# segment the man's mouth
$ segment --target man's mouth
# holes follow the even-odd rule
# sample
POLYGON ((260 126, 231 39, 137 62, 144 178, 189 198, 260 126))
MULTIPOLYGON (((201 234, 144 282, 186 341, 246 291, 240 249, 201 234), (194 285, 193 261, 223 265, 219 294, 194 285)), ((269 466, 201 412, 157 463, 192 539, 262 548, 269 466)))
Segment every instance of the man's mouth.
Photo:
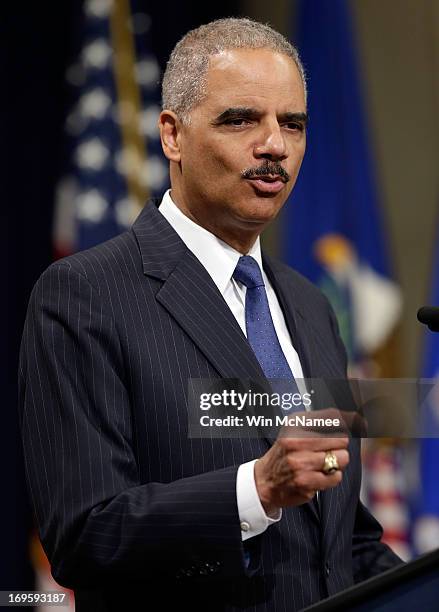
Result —
POLYGON ((285 179, 278 175, 264 175, 260 176, 256 176, 249 179, 252 183, 257 191, 268 194, 275 194, 281 191, 282 188, 284 187, 285 179))

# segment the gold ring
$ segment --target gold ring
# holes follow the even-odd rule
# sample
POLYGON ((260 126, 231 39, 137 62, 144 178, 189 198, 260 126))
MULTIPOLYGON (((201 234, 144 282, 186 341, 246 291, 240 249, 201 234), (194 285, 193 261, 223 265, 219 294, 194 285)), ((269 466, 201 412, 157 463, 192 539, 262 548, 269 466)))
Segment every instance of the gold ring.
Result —
POLYGON ((336 455, 331 451, 326 451, 322 471, 325 475, 329 475, 334 473, 340 469, 340 467, 336 455))

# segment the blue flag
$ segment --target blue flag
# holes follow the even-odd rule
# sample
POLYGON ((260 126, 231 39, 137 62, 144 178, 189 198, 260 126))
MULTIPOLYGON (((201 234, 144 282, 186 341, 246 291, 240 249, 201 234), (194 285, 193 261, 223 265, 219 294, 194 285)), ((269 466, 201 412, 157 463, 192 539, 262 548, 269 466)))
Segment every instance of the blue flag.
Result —
POLYGON ((160 107, 160 67, 150 47, 151 19, 144 9, 141 0, 119 0, 115 2, 98 2, 94 0, 84 0, 83 17, 78 34, 80 40, 78 56, 67 72, 67 78, 76 101, 66 119, 67 155, 65 175, 59 185, 55 219, 54 239, 56 255, 61 256, 90 247, 114 236, 130 226, 149 196, 161 194, 168 182, 167 164, 162 154, 157 124, 160 107))
POLYGON ((399 317, 401 305, 399 288, 390 278, 389 261, 379 209, 379 204, 363 105, 359 74, 353 41, 352 25, 347 3, 343 0, 305 0, 299 2, 295 40, 308 77, 308 106, 307 151, 297 183, 284 209, 283 217, 285 260, 321 287, 328 296, 337 314, 343 338, 352 363, 374 351, 383 344, 399 317))
MULTIPOLYGON (((413 537, 414 544, 418 553, 423 553, 439 547, 439 488, 437 472, 437 466, 439 462, 439 401, 435 392, 436 386, 434 390, 428 397, 429 401, 424 403, 424 430, 430 432, 433 437, 420 440, 419 456, 420 472, 419 484, 420 488, 416 510, 417 517, 414 528, 413 537)), ((439 378, 439 334, 425 329, 424 361, 421 374, 426 378, 439 378)), ((438 241, 435 254, 430 305, 439 306, 439 241, 438 241)))
MULTIPOLYGON (((385 344, 400 316, 402 304, 400 288, 392 279, 371 151, 368 128, 364 109, 360 74, 354 46, 354 36, 348 2, 344 0, 299 0, 297 8, 296 43, 307 75, 309 123, 307 129, 307 149, 297 183, 283 211, 284 256, 288 263, 320 287, 328 297, 336 313, 342 338, 347 349, 352 374, 358 377, 368 376, 375 366, 369 358, 385 344)), ((400 487, 401 478, 398 450, 378 444, 368 447, 363 493, 367 498, 367 502, 384 527, 384 538, 404 559, 410 556, 408 545, 409 520, 403 491, 400 487)))

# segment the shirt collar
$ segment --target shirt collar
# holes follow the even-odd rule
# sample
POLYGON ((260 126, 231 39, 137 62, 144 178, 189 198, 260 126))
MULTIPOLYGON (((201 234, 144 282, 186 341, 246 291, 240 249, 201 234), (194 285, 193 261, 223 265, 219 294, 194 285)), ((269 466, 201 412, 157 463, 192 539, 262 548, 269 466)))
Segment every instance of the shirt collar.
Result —
MULTIPOLYGON (((203 265, 217 286, 223 296, 230 281, 238 261, 242 254, 204 228, 197 224, 184 214, 174 203, 168 190, 164 195, 159 207, 160 211, 186 245, 203 265)), ((247 254, 255 259, 262 270, 262 260, 259 236, 247 254)))

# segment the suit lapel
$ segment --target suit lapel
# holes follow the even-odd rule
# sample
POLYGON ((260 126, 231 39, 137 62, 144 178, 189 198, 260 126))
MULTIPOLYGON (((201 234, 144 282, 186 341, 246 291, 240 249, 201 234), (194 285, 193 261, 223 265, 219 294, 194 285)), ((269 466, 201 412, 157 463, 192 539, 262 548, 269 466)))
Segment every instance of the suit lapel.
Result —
POLYGON ((209 274, 157 209, 157 200, 148 202, 132 228, 139 245, 145 274, 163 280, 162 286, 156 295, 158 301, 181 326, 223 378, 259 379, 264 377, 262 370, 239 325, 209 274))
POLYGON ((240 327, 218 289, 205 269, 188 249, 178 265, 168 278, 157 295, 158 300, 178 322, 223 377, 243 379, 250 378, 263 378, 263 372, 240 327))

